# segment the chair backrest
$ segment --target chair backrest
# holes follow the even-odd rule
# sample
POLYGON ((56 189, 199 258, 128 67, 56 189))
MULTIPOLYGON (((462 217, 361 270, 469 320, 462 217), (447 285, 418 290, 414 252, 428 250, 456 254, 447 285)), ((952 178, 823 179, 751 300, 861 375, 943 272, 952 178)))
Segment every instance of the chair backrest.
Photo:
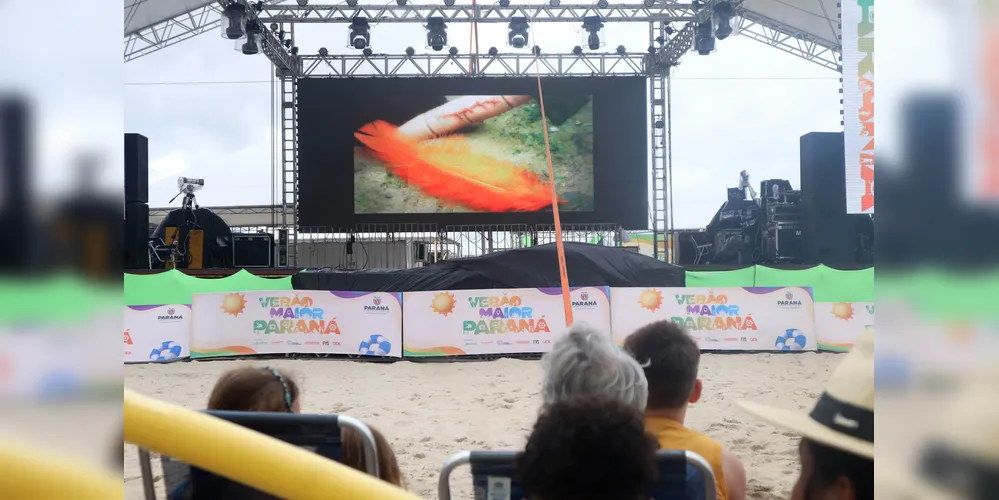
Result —
MULTIPOLYGON (((379 478, 377 450, 373 435, 368 427, 358 420, 344 415, 312 415, 289 413, 209 411, 205 413, 300 447, 309 449, 324 457, 341 462, 343 457, 341 428, 351 429, 361 436, 364 449, 366 473, 379 478)), ((164 487, 168 495, 189 480, 194 499, 206 498, 229 499, 267 499, 272 498, 265 494, 169 457, 163 456, 162 461, 164 487)), ((143 481, 147 500, 156 500, 151 495, 153 481, 152 475, 145 472, 152 469, 148 464, 140 463, 143 473, 143 481)), ((142 453, 139 461, 149 461, 148 454, 142 453)))
MULTIPOLYGON (((470 465, 473 479, 473 487, 476 500, 524 500, 527 494, 516 480, 515 461, 520 452, 510 451, 465 451, 456 454, 447 460, 441 470, 438 487, 438 500, 451 500, 450 477, 453 471, 459 466, 470 465)), ((653 500, 718 500, 713 473, 709 465, 703 458, 694 452, 675 450, 659 450, 657 456, 659 471, 659 478, 650 495, 653 500)))

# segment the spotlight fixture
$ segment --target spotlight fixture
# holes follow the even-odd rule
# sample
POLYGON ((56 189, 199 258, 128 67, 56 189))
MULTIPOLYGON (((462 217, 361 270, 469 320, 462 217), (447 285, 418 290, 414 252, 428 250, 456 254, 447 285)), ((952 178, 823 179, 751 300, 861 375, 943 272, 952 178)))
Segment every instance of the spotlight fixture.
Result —
POLYGON ((529 26, 526 17, 519 17, 512 17, 508 27, 508 44, 515 49, 522 49, 527 46, 529 39, 529 26))
POLYGON ((498 55, 498 49, 495 47, 490 47, 488 50, 488 55, 494 57, 498 55))
POLYGON ((647 49, 648 53, 651 55, 655 55, 656 51, 656 49, 653 45, 649 45, 647 49))
POLYGON ((711 20, 708 20, 697 25, 695 29, 693 49, 700 55, 708 55, 715 50, 715 45, 716 41, 713 30, 713 24, 711 20))
POLYGON ((733 32, 732 19, 735 15, 735 11, 730 2, 726 1, 722 1, 715 4, 713 8, 713 16, 715 35, 719 40, 723 40, 730 36, 733 32))
POLYGON ((304 6, 308 5, 308 0, 297 0, 297 4, 304 7, 304 6))
POLYGON ((560 4, 560 0, 549 0, 549 5, 552 7, 558 7, 560 4))
POLYGON ((319 51, 318 52, 321 57, 327 57, 329 53, 327 48, 325 47, 320 47, 319 51))
POLYGON ((511 3, 510 0, 499 0, 499 3, 500 7, 505 8, 509 7, 511 3))
POLYGON ((261 32, 261 27, 257 20, 249 20, 246 24, 246 41, 241 46, 241 50, 244 55, 254 55, 260 53, 260 42, 262 37, 261 32))
POLYGON ((583 41, 590 50, 597 50, 606 43, 602 35, 603 22, 599 16, 585 16, 583 19, 583 41))
POLYGON ((654 6, 655 2, 655 0, 643 0, 643 5, 646 7, 650 7, 654 6))
POLYGON ((363 49, 362 53, 364 57, 368 57, 372 56, 373 53, 369 46, 368 47, 363 49))
POLYGON ((455 5, 455 0, 444 0, 445 7, 446 6, 451 7, 455 5))
POLYGON ((272 32, 276 32, 279 30, 279 26, 276 22, 272 22, 270 25, 270 29, 272 32))
POLYGON ((675 32, 676 34, 676 29, 671 25, 666 25, 664 29, 665 33, 669 36, 674 34, 675 32))
POLYGON ((356 7, 358 4, 358 0, 346 0, 347 5, 350 7, 356 7))
POLYGON ((370 28, 366 17, 362 17, 358 16, 353 18, 350 24, 349 41, 348 47, 349 46, 359 50, 364 49, 370 46, 370 28))
POLYGON ((235 2, 225 7, 221 15, 222 37, 231 40, 237 40, 245 37, 245 28, 247 19, 245 5, 235 2))
POLYGON ((292 47, 293 41, 290 39, 285 39, 287 40, 283 40, 283 45, 284 45, 286 49, 290 49, 292 47))
POLYGON ((397 5, 400 6, 404 6, 407 4, 407 0, 396 0, 397 5))
POLYGON ((451 56, 455 56, 458 55, 458 51, 457 47, 451 46, 449 49, 449 53, 451 56))
POLYGON ((599 0, 597 3, 598 8, 608 8, 609 6, 609 1, 607 0, 599 0))
POLYGON ((292 48, 291 46, 290 52, 292 56, 297 56, 299 53, 299 47, 295 46, 293 46, 292 48))
POLYGON ((625 55, 627 51, 625 46, 624 45, 620 45, 616 48, 616 52, 620 55, 625 55))
POLYGON ((583 52, 583 50, 581 46, 577 45, 572 50, 572 52, 573 54, 578 56, 582 54, 583 52))
POLYGON ((407 56, 412 57, 414 54, 415 56, 415 50, 414 48, 410 46, 405 49, 405 52, 407 56))
POLYGON ((447 29, 444 18, 439 16, 434 16, 429 18, 425 27, 427 34, 427 47, 431 48, 435 51, 441 51, 444 47, 448 46, 447 29))
POLYGON ((540 46, 536 45, 532 47, 532 54, 534 54, 536 56, 540 56, 541 52, 540 46))

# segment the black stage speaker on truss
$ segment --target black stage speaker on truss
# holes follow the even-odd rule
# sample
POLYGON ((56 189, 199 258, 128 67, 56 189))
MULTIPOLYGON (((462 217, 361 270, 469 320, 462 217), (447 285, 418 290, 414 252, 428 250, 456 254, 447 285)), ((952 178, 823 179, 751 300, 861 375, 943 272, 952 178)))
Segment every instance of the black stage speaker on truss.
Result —
POLYGON ((846 207, 844 133, 813 132, 800 137, 800 150, 802 258, 802 264, 823 264, 835 267, 856 264, 856 247, 857 243, 855 217, 847 214, 846 207))
POLYGON ((140 134, 132 133, 126 133, 125 138, 124 150, 125 170, 124 180, 125 186, 125 201, 148 203, 148 138, 140 134))

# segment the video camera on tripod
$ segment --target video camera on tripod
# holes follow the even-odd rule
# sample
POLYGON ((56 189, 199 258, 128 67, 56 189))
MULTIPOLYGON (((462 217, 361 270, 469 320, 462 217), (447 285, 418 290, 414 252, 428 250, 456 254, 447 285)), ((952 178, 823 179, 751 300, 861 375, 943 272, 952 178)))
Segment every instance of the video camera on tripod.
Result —
POLYGON ((218 267, 232 267, 233 259, 233 240, 231 230, 227 224, 211 210, 199 207, 194 193, 202 189, 205 183, 204 179, 181 177, 177 179, 178 193, 169 202, 173 202, 183 194, 182 206, 168 213, 151 237, 149 245, 150 269, 162 268, 171 269, 179 268, 198 269, 218 267))

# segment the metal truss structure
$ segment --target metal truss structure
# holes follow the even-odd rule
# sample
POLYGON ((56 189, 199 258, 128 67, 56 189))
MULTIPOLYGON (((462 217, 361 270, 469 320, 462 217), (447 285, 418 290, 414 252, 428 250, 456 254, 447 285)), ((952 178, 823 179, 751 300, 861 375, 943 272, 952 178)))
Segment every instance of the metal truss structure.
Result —
MULTIPOLYGON (((659 0, 623 5, 604 3, 561 5, 481 5, 386 5, 376 6, 342 5, 291 5, 272 0, 263 3, 244 0, 220 0, 212 5, 140 32, 126 39, 126 60, 133 59, 219 26, 220 11, 232 2, 247 4, 247 15, 258 20, 263 28, 262 51, 275 66, 280 88, 281 151, 280 156, 280 213, 276 215, 277 226, 289 235, 286 252, 289 264, 295 267, 298 238, 296 214, 298 186, 297 108, 297 82, 299 78, 427 77, 552 76, 557 77, 590 76, 643 76, 649 79, 649 135, 651 150, 652 205, 651 211, 656 257, 665 258, 671 216, 670 71, 693 46, 695 25, 709 19, 716 0, 702 0, 697 5, 670 0, 659 0), (524 54, 520 53, 452 55, 444 53, 424 54, 300 55, 293 49, 296 23, 323 23, 346 24, 359 15, 373 22, 426 24, 428 17, 442 17, 449 23, 505 23, 522 16, 532 23, 582 22, 589 15, 599 15, 603 22, 643 23, 648 26, 650 49, 647 53, 524 54), (667 28, 674 23, 684 24, 675 34, 667 28)), ((730 0, 741 17, 739 33, 831 69, 838 69, 836 49, 772 20, 741 10, 742 0, 730 0)))

